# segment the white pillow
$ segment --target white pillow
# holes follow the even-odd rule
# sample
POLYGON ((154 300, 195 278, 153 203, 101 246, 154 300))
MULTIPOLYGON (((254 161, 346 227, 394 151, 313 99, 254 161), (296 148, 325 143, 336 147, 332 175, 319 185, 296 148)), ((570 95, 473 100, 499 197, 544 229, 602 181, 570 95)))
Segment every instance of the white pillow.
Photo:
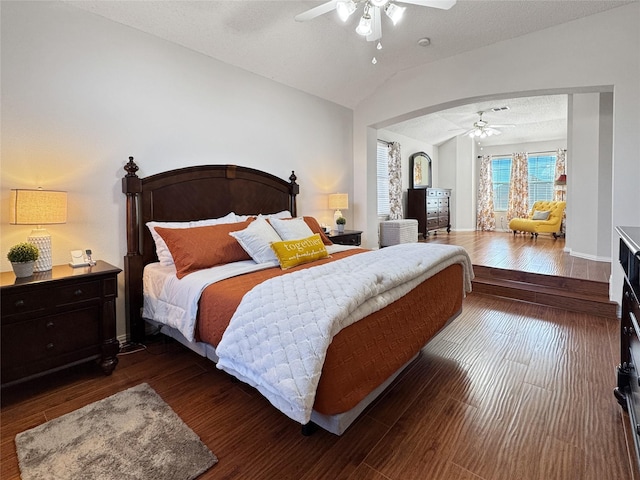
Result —
POLYGON ((274 218, 292 218, 290 211, 286 210, 279 212, 270 214, 236 215, 238 221, 244 221, 252 217, 262 217, 267 219, 274 218))
POLYGON ((301 239, 310 237, 314 234, 302 217, 297 217, 289 220, 272 218, 269 221, 277 233, 284 241, 301 239))
POLYGON ((250 223, 248 227, 243 230, 228 233, 235 238, 256 263, 262 263, 271 262, 278 263, 276 256, 271 247, 271 243, 282 241, 276 232, 263 216, 258 218, 250 223))
POLYGON ((274 218, 281 219, 292 218, 290 211, 286 210, 283 211, 267 215, 264 216, 269 219, 274 218))
POLYGON ((180 229, 231 223, 235 223, 239 221, 234 213, 231 212, 225 216, 215 219, 210 219, 186 222, 147 222, 146 224, 149 229, 156 246, 156 251, 160 264, 166 266, 173 265, 174 263, 173 258, 166 244, 160 235, 155 230, 156 227, 167 228, 180 229))

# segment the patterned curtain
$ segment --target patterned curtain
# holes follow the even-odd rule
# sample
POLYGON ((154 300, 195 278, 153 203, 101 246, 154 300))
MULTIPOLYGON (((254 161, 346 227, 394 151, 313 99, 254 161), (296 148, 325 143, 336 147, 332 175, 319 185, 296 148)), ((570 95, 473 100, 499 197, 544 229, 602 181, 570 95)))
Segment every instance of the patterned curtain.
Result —
MULTIPOLYGON (((558 179, 560 175, 566 174, 566 150, 558 149, 557 153, 557 157, 555 169, 555 175, 554 180, 558 179)), ((554 201, 562 201, 566 200, 565 195, 566 185, 555 185, 554 190, 554 201)))
POLYGON ((403 219, 402 198, 401 163, 401 156, 400 145, 398 142, 394 142, 389 145, 389 158, 388 162, 389 182, 389 194, 390 208, 389 219, 392 220, 403 219))
POLYGON ((496 228, 494 208, 493 193, 492 163, 490 156, 483 156, 481 159, 477 206, 477 229, 484 231, 494 231, 496 228))
POLYGON ((527 218, 529 213, 528 200, 528 153, 515 153, 512 155, 511 174, 507 215, 508 222, 514 218, 527 218))

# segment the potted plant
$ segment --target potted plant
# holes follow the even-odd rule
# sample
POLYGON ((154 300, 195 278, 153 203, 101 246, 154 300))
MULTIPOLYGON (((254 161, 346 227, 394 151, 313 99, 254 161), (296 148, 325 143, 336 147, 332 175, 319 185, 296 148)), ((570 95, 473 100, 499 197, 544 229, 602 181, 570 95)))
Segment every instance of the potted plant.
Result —
POLYGON ((32 276, 35 262, 38 258, 39 254, 38 248, 34 245, 27 242, 22 242, 11 247, 7 255, 8 260, 12 263, 13 270, 17 278, 27 277, 32 276))
POLYGON ((346 223, 346 218, 345 218, 341 216, 336 219, 337 228, 340 233, 344 232, 344 227, 346 223))

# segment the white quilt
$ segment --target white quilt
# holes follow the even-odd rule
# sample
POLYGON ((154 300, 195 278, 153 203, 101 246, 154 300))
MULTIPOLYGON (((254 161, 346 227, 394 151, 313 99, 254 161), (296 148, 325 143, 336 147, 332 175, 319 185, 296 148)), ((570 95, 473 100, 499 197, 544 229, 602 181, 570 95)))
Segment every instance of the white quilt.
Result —
MULTIPOLYGON (((277 266, 277 262, 273 263, 268 262, 259 264, 251 260, 246 260, 213 267, 190 273, 181 279, 177 278, 175 265, 162 265, 156 262, 145 267, 143 275, 143 290, 144 294, 143 311, 143 317, 169 326, 178 330, 190 343, 195 337, 195 327, 201 293, 207 286, 228 278, 277 266)), ((355 248, 351 246, 332 245, 327 247, 329 254, 355 248)))
POLYGON ((327 349, 334 335, 344 328, 400 298, 426 279, 453 264, 460 263, 464 270, 464 292, 470 292, 473 273, 471 262, 466 251, 461 247, 435 244, 411 243, 397 245, 352 256, 331 263, 273 278, 258 285, 245 295, 222 338, 216 350, 220 359, 217 366, 256 388, 277 408, 291 418, 303 424, 309 422, 319 379, 327 349))

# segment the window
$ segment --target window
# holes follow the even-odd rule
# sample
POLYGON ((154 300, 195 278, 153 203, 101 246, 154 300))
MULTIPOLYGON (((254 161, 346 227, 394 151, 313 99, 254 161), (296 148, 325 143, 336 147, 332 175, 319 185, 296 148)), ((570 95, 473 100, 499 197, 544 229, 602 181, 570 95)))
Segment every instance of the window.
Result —
POLYGON ((377 212, 378 216, 387 217, 390 212, 389 189, 388 156, 388 146, 385 142, 377 141, 377 212))
POLYGON ((556 161, 556 155, 532 156, 531 154, 528 159, 528 193, 529 209, 531 209, 535 201, 549 201, 553 200, 554 194, 554 180, 556 161))
MULTIPOLYGON (((530 155, 528 158, 528 201, 530 210, 536 201, 549 201, 553 200, 554 194, 554 180, 556 161, 556 155, 530 155)), ((511 157, 497 157, 492 159, 492 175, 494 202, 494 211, 507 211, 510 184, 511 162, 511 157)))
POLYGON ((493 185, 494 207, 494 211, 507 211, 510 185, 511 158, 496 158, 492 159, 492 179, 493 185))

